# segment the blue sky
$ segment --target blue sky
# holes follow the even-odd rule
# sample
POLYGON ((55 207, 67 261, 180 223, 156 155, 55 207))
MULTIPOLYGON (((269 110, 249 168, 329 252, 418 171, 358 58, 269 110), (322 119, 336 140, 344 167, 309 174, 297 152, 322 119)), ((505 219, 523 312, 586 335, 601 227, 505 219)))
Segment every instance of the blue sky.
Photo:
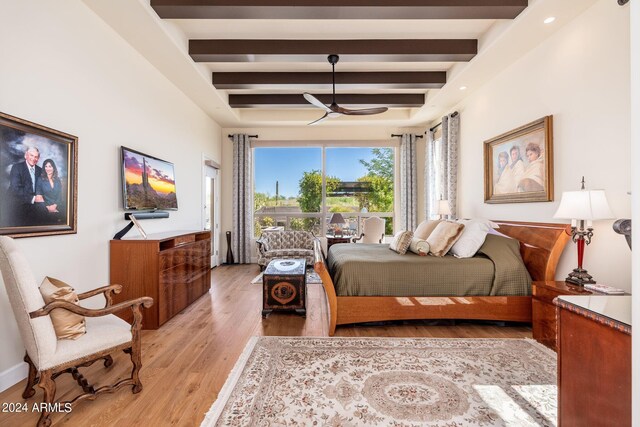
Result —
MULTIPOLYGON (((276 179, 279 183, 280 195, 288 197, 298 195, 298 183, 304 172, 316 169, 321 170, 322 164, 321 155, 321 148, 315 147, 298 147, 296 148, 255 148, 254 155, 255 191, 275 195, 276 179)), ((360 164, 359 159, 368 160, 372 158, 371 148, 326 148, 327 175, 339 177, 343 181, 354 181, 366 174, 366 169, 360 164)))

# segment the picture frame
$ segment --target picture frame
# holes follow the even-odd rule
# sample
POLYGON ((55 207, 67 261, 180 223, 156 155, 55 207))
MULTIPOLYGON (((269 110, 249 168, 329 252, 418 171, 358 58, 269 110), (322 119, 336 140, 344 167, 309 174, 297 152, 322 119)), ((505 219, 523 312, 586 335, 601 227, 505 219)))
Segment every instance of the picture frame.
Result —
POLYGON ((484 142, 484 165, 485 203, 497 204, 509 203, 548 202, 553 200, 554 196, 553 173, 553 116, 549 115, 500 135, 484 142))
POLYGON ((78 137, 35 123, 0 112, 0 200, 0 234, 18 238, 77 233, 77 189, 78 137))

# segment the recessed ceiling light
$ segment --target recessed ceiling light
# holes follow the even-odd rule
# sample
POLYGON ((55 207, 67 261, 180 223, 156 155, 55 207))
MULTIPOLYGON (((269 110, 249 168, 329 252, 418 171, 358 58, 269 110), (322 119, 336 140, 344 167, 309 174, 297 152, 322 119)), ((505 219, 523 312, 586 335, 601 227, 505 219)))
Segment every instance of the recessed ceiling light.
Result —
POLYGON ((552 16, 547 18, 543 21, 544 23, 545 24, 549 24, 555 21, 556 18, 552 16))
POLYGON ((461 86, 459 89, 462 91, 466 90, 467 88, 467 86, 461 86))

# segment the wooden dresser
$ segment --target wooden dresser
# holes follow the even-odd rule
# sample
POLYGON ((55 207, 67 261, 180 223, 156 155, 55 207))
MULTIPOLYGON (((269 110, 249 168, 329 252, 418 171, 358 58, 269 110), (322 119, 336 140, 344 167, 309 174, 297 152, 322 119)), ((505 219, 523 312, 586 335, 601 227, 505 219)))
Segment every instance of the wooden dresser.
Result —
POLYGON ((591 295, 597 293, 586 290, 582 287, 578 286, 562 281, 534 281, 532 284, 532 334, 534 339, 557 352, 556 338, 557 334, 556 315, 556 308, 553 301, 556 297, 563 295, 591 295))
MULTIPOLYGON (((114 297, 114 302, 119 302, 143 296, 151 296, 155 304, 144 312, 143 329, 156 329, 210 290, 211 250, 211 235, 209 231, 198 231, 196 232, 171 232, 149 235, 147 239, 139 238, 132 238, 110 241, 110 283, 123 285, 123 291, 114 297)), ((132 312, 124 311, 117 314, 125 320, 132 321, 132 312)))
POLYGON ((558 388, 559 410, 558 414, 559 426, 610 426, 623 427, 631 425, 631 296, 613 296, 595 295, 593 296, 562 296, 555 300, 558 311, 558 388))

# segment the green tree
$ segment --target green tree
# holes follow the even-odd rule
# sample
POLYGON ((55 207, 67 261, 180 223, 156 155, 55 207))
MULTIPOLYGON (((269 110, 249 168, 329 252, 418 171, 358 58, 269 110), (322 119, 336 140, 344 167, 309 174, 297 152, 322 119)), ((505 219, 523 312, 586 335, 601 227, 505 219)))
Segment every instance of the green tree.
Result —
POLYGON ((372 148, 373 158, 369 161, 362 159, 358 160, 368 171, 367 175, 376 175, 385 178, 393 184, 394 164, 393 148, 372 148))
MULTIPOLYGON (((304 172, 302 177, 299 182, 299 193, 298 200, 300 208, 304 212, 320 212, 322 201, 322 173, 318 170, 313 170, 309 172, 304 172)), ((308 231, 319 230, 318 218, 304 218, 304 224, 303 229, 308 231)), ((333 177, 326 177, 326 189, 327 193, 334 191, 339 187, 340 179, 333 177)))
POLYGON ((258 192, 254 192, 254 212, 268 205, 269 198, 268 194, 258 192))
MULTIPOLYGON (((389 148, 372 148, 373 158, 369 161, 360 158, 360 162, 367 170, 367 174, 363 177, 359 178, 358 181, 370 183, 370 192, 356 195, 360 208, 365 208, 371 212, 392 212, 394 205, 393 181, 394 177, 394 160, 393 149, 389 148)), ((385 226, 385 234, 393 234, 392 221, 387 220, 385 226)))
MULTIPOLYGON (((304 172, 302 177, 299 182, 299 193, 298 200, 300 207, 303 212, 320 212, 322 201, 322 173, 318 170, 313 170, 309 172, 304 172)), ((340 183, 339 179, 335 177, 326 177, 326 189, 327 193, 337 190, 340 183)))
POLYGON ((394 199, 393 188, 393 182, 383 177, 375 175, 367 175, 358 179, 359 182, 368 182, 370 186, 370 192, 361 194, 355 196, 358 201, 360 209, 365 208, 371 212, 392 212, 394 199))

